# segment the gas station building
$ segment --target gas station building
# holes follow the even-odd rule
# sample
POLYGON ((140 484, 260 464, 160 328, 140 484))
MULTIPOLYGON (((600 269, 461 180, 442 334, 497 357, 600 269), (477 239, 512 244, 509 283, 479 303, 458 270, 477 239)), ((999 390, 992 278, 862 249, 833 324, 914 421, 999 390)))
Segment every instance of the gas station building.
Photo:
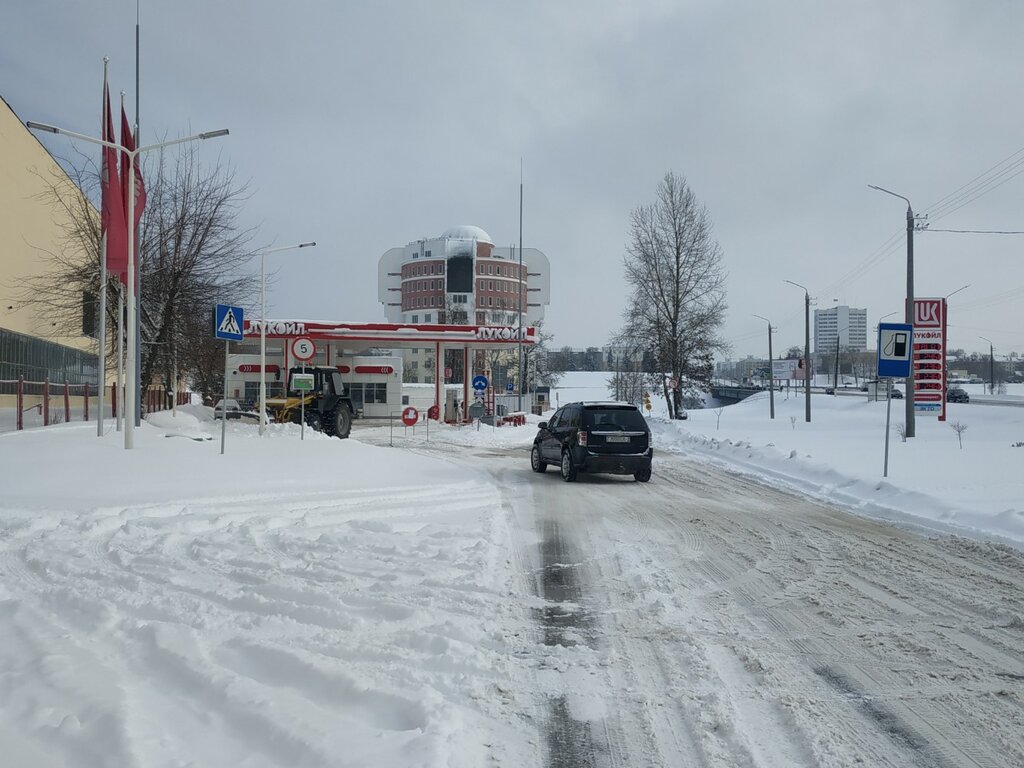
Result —
MULTIPOLYGON (((346 322, 348 321, 266 320, 266 369, 261 371, 260 360, 261 321, 246 320, 244 327, 245 341, 235 345, 229 358, 228 397, 253 403, 258 399, 259 377, 265 375, 268 397, 283 394, 289 368, 303 364, 292 355, 291 343, 298 338, 310 338, 316 346, 316 355, 306 365, 335 367, 341 374, 358 413, 365 418, 389 418, 409 403, 425 410, 437 405, 436 414, 447 421, 466 420, 470 415, 470 408, 456 409, 455 404, 479 402, 484 415, 500 414, 498 404, 501 398, 491 385, 478 400, 470 384, 475 374, 488 375, 487 371, 474 369, 474 353, 494 349, 513 351, 520 345, 531 346, 537 341, 536 329, 531 327, 346 322), (434 368, 431 385, 403 385, 403 354, 407 349, 433 348, 434 368), (461 352, 464 374, 461 381, 451 381, 451 372, 444 369, 445 352, 461 352)), ((523 393, 522 410, 531 410, 532 398, 523 393)), ((519 395, 512 393, 503 397, 513 397, 518 407, 519 395)))

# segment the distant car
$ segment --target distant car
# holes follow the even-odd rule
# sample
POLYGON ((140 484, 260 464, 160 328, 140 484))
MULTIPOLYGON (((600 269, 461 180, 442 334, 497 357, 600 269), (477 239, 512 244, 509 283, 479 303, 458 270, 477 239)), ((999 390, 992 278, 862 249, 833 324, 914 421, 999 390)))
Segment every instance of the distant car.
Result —
POLYGON ((566 404, 554 412, 550 420, 541 422, 531 450, 531 467, 535 472, 544 473, 548 464, 558 464, 563 481, 570 482, 575 480, 578 472, 617 474, 632 474, 637 482, 649 482, 651 475, 653 453, 650 428, 639 409, 632 404, 616 402, 578 402, 566 404))
POLYGON ((214 418, 219 419, 224 418, 225 410, 227 415, 227 420, 240 419, 242 415, 242 409, 238 401, 233 399, 227 399, 225 408, 225 401, 219 400, 214 407, 214 418))
POLYGON ((893 388, 891 392, 891 399, 903 399, 904 396, 901 390, 893 388))
POLYGON ((835 388, 831 386, 827 387, 826 387, 824 391, 826 395, 834 395, 835 393, 835 388))
POLYGON ((946 396, 947 402, 962 403, 969 403, 970 399, 968 393, 960 387, 949 387, 946 396))

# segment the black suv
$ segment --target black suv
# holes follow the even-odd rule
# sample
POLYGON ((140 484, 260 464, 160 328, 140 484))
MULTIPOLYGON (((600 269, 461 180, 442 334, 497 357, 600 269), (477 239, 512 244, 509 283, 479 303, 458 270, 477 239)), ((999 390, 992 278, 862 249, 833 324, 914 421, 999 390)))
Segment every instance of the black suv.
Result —
POLYGON ((969 403, 970 401, 968 393, 960 387, 949 387, 947 390, 947 397, 946 395, 947 402, 960 403, 969 403))
POLYGON ((531 452, 531 466, 534 471, 544 473, 548 464, 558 464, 562 478, 568 482, 575 480, 578 472, 618 474, 632 474, 637 481, 646 483, 650 479, 653 453, 650 429, 638 408, 628 403, 579 402, 564 405, 556 411, 548 422, 541 422, 531 452))

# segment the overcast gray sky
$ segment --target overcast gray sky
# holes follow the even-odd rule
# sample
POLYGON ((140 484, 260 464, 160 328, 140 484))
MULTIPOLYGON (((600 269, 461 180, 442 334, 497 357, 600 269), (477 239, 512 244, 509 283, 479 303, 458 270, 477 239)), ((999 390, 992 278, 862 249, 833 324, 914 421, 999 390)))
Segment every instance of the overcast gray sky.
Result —
MULTIPOLYGON (((269 257, 281 268, 270 293, 271 317, 373 321, 384 319, 376 294, 377 259, 388 249, 460 224, 479 225, 501 246, 517 241, 520 158, 525 181, 524 245, 544 250, 552 265, 552 302, 546 320, 557 346, 603 345, 619 323, 624 306, 622 261, 631 209, 653 201, 658 182, 670 170, 683 175, 711 213, 729 272, 726 335, 737 357, 767 352, 763 314, 777 326, 776 350, 803 343, 803 293, 782 280, 805 284, 820 308, 840 303, 867 308, 869 324, 900 308, 906 285, 905 203, 866 186, 876 184, 910 198, 917 213, 943 213, 936 204, 1000 163, 986 194, 939 218, 915 238, 916 295, 941 296, 971 284, 950 299, 951 345, 981 351, 1024 351, 1024 236, 941 233, 935 229, 1024 230, 1024 114, 1021 90, 1024 2, 1005 1, 727 2, 290 2, 259 0, 141 0, 141 118, 143 142, 226 126, 231 136, 202 146, 202 157, 229 162, 254 191, 242 221, 258 227, 257 244, 282 245, 315 238, 318 248, 269 257)), ((0 92, 20 116, 95 135, 98 131, 103 55, 111 57, 111 91, 127 90, 134 113, 136 0, 20 0, 5 6, 0 33, 0 92)), ((45 138, 54 154, 67 153, 66 138, 45 138)))

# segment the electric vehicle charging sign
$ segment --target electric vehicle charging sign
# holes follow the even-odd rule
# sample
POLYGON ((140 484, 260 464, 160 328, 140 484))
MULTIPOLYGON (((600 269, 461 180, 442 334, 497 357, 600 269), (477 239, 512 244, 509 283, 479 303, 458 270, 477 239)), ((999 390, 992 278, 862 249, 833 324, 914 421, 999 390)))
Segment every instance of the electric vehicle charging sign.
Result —
POLYGON ((880 323, 878 333, 877 359, 878 378, 907 378, 910 374, 913 343, 913 326, 909 324, 887 323, 880 323))

